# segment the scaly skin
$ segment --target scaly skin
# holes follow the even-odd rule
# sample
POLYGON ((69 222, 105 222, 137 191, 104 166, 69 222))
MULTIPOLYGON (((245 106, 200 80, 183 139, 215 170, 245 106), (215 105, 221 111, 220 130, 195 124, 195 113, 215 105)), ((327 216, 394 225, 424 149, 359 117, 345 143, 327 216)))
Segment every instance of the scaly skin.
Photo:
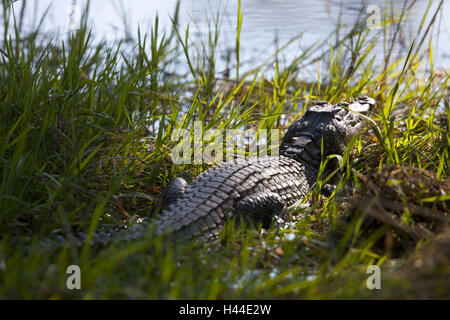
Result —
POLYGON ((368 111, 375 100, 365 97, 361 97, 350 104, 346 103, 334 106, 322 102, 308 109, 303 117, 292 124, 282 141, 280 157, 250 158, 241 162, 221 164, 201 174, 188 186, 183 179, 178 179, 165 190, 165 195, 178 195, 166 200, 168 206, 155 220, 157 234, 173 233, 182 238, 198 237, 207 239, 217 236, 223 227, 225 221, 235 216, 268 226, 274 216, 284 216, 287 207, 302 199, 316 181, 321 159, 321 143, 323 138, 324 157, 333 154, 342 155, 346 148, 346 144, 362 127, 363 119, 359 114, 346 110, 343 106, 362 111, 368 111))
MULTIPOLYGON (((189 186, 183 179, 177 178, 169 184, 162 196, 164 209, 154 220, 141 223, 127 230, 105 232, 101 231, 94 234, 92 243, 105 244, 112 241, 118 242, 136 239, 143 236, 152 228, 159 235, 171 234, 172 238, 183 239, 192 238, 209 239, 217 236, 221 231, 226 221, 233 217, 256 223, 261 223, 265 227, 269 226, 275 217, 282 218, 286 216, 286 208, 305 197, 316 181, 321 159, 333 154, 342 155, 349 140, 361 130, 364 119, 359 114, 346 109, 367 112, 376 101, 367 97, 361 97, 351 103, 344 103, 333 106, 324 102, 308 108, 302 118, 292 123, 284 137, 280 149, 280 157, 249 158, 235 162, 218 165, 202 173, 189 186), (323 140, 323 155, 321 155, 321 144, 323 140)), ((78 236, 78 243, 84 242, 84 236, 78 236)))
POLYGON ((156 233, 161 234, 174 232, 183 238, 197 237, 206 238, 211 238, 218 235, 226 220, 237 214, 242 216, 246 220, 261 222, 267 226, 270 222, 270 215, 274 215, 282 212, 284 208, 293 204, 305 196, 314 182, 317 175, 317 168, 308 167, 301 163, 287 156, 274 157, 250 158, 240 163, 229 163, 220 165, 206 171, 200 175, 187 187, 186 192, 164 210, 156 219, 156 233))

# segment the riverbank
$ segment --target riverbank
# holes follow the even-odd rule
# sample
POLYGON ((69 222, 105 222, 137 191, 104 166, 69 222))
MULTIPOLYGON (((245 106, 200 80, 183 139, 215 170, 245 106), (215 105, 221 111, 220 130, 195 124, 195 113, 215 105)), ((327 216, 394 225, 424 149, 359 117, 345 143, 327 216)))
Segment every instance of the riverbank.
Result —
MULTIPOLYGON (((290 65, 281 68, 277 58, 281 51, 269 54, 266 63, 245 74, 239 72, 241 43, 239 28, 232 46, 236 60, 228 75, 217 74, 218 24, 213 24, 206 42, 198 43, 178 26, 163 35, 154 20, 152 33, 136 35, 134 51, 122 52, 120 46, 104 43, 92 45, 88 26, 83 24, 62 43, 40 37, 39 29, 25 35, 18 32, 19 18, 3 0, 3 30, 0 55, 0 164, 1 189, 0 206, 0 297, 43 299, 94 298, 161 299, 325 298, 449 298, 448 210, 450 205, 449 186, 449 95, 448 70, 434 70, 431 32, 439 12, 426 11, 430 24, 421 24, 403 56, 397 59, 389 54, 402 24, 383 23, 377 37, 367 37, 368 31, 359 24, 338 42, 305 49, 290 65), (194 121, 202 120, 204 130, 216 129, 225 134, 227 129, 279 129, 282 135, 291 121, 301 116, 306 107, 324 99, 334 104, 362 95, 371 96, 378 101, 366 130, 350 146, 337 175, 340 181, 337 192, 327 199, 320 194, 321 178, 316 189, 311 191, 301 208, 293 212, 292 228, 287 230, 265 230, 228 225, 216 244, 185 243, 169 247, 150 234, 148 238, 124 243, 92 247, 88 244, 50 249, 38 245, 41 239, 83 231, 90 236, 96 229, 109 230, 125 225, 131 226, 142 217, 149 217, 165 185, 178 175, 189 181, 208 168, 207 164, 173 164, 171 153, 173 148, 172 133, 176 129, 194 130, 194 121), (326 52, 315 61, 317 82, 306 81, 299 76, 303 64, 318 51, 326 52), (367 289, 367 266, 380 265, 382 277, 382 290, 367 289), (67 286, 67 266, 78 265, 81 271, 81 290, 69 290, 67 286), (371 49, 377 41, 384 41, 387 49, 382 64, 375 63, 371 49)), ((246 19, 238 11, 236 20, 246 19)))

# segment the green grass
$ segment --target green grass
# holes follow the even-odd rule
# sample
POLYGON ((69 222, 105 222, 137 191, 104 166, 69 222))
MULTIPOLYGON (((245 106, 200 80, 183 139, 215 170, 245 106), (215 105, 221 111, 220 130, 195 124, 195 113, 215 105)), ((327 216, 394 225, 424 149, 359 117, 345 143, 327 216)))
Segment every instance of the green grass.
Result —
MULTIPOLYGON (((391 52, 402 22, 395 24, 395 17, 388 12, 380 30, 371 33, 358 23, 338 44, 329 39, 308 48, 289 65, 268 68, 289 43, 246 74, 240 73, 240 32, 244 16, 239 5, 235 48, 236 77, 224 80, 217 75, 216 63, 221 21, 220 13, 213 18, 208 31, 200 40, 191 39, 189 26, 179 26, 177 7, 172 19, 173 29, 163 34, 156 19, 149 34, 139 31, 131 54, 121 50, 128 44, 94 43, 86 22, 63 42, 44 36, 39 28, 26 34, 20 30, 20 14, 12 12, 9 1, 2 0, 2 33, 0 43, 0 298, 86 299, 103 298, 171 299, 274 298, 449 298, 448 269, 437 239, 414 239, 386 223, 366 226, 363 211, 353 204, 360 196, 382 188, 377 177, 391 167, 424 169, 436 179, 428 184, 411 182, 417 193, 402 192, 405 181, 390 179, 386 185, 399 184, 398 203, 415 203, 422 208, 443 213, 448 208, 449 142, 448 116, 450 112, 448 72, 433 70, 433 31, 440 8, 435 12, 427 10, 414 40, 406 47, 403 58, 394 61, 391 52), (342 161, 342 170, 336 172, 341 190, 346 185, 357 187, 355 193, 344 200, 338 193, 325 200, 318 190, 327 177, 322 177, 307 199, 311 206, 296 210, 292 230, 265 230, 227 225, 218 244, 186 243, 168 246, 155 237, 100 248, 88 246, 47 249, 35 244, 53 234, 69 235, 82 230, 91 235, 98 228, 108 229, 123 224, 133 224, 138 217, 149 215, 164 187, 174 176, 181 176, 190 180, 209 166, 205 165, 173 165, 170 154, 176 142, 171 139, 174 129, 194 130, 193 122, 201 119, 204 131, 248 128, 285 130, 290 122, 301 116, 305 107, 321 99, 335 103, 363 95, 375 97, 377 105, 366 130, 352 141, 342 161), (372 291, 366 289, 366 267, 372 264, 382 265, 382 290, 372 291), (82 291, 66 289, 66 267, 78 264, 82 271, 82 291), (374 57, 374 45, 382 41, 387 49, 381 64, 374 57), (300 69, 312 66, 319 71, 306 81, 299 78, 300 69), (433 262, 416 269, 408 267, 428 254, 433 262), (187 74, 173 73, 178 63, 184 64, 187 74), (445 105, 442 115, 435 115, 438 104, 445 105), (320 55, 324 47, 329 47, 329 54, 320 55)), ((400 214, 406 222, 417 218, 408 209, 402 209, 400 214)), ((439 233, 448 236, 448 229, 439 233)))

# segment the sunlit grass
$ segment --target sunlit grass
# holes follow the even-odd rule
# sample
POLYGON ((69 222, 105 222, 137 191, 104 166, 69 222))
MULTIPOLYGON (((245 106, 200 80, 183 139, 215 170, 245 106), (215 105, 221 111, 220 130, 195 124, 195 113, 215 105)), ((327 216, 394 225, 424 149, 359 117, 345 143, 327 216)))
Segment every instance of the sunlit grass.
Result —
MULTIPOLYGON (((350 185, 363 190, 368 175, 383 171, 390 164, 427 169, 439 179, 449 180, 449 86, 447 73, 434 71, 430 31, 441 7, 435 12, 426 11, 415 40, 410 43, 402 58, 394 61, 390 52, 397 37, 386 31, 393 25, 386 21, 375 35, 358 24, 339 43, 325 42, 328 52, 314 61, 318 71, 307 81, 299 78, 299 69, 306 66, 324 47, 323 43, 315 43, 285 67, 275 58, 291 41, 245 75, 240 72, 240 34, 244 15, 239 4, 235 47, 236 77, 219 81, 215 66, 220 35, 220 14, 214 17, 204 40, 192 39, 189 26, 179 26, 177 6, 172 19, 173 29, 162 34, 157 17, 149 34, 138 33, 132 54, 123 54, 123 44, 95 43, 86 23, 62 43, 40 36, 39 28, 28 34, 21 32, 7 0, 2 0, 3 31, 0 48, 0 240, 0 298, 149 298, 153 299, 202 298, 313 298, 416 297, 414 289, 395 294, 399 270, 392 267, 392 283, 387 281, 382 292, 367 291, 365 267, 372 264, 384 265, 388 271, 393 260, 380 245, 390 228, 384 225, 367 234, 362 217, 349 208, 339 193, 350 185), (37 245, 41 239, 84 231, 89 239, 98 228, 106 229, 135 222, 138 217, 149 215, 165 185, 176 175, 190 180, 208 165, 174 165, 171 160, 172 134, 175 129, 194 130, 193 121, 202 120, 203 129, 240 129, 251 126, 258 129, 285 129, 290 122, 301 116, 305 107, 321 99, 336 103, 366 94, 378 100, 366 131, 352 140, 341 162, 342 170, 334 173, 339 182, 337 190, 329 200, 322 197, 319 189, 329 178, 321 175, 308 200, 313 200, 309 207, 294 210, 295 222, 289 230, 262 230, 228 223, 218 242, 209 244, 191 242, 170 245, 149 235, 145 239, 98 248, 86 243, 80 248, 69 244, 65 247, 50 249, 37 245), (73 264, 80 265, 82 272, 82 291, 71 291, 66 288, 66 267, 73 264), (381 38, 387 48, 383 66, 378 65, 374 57, 374 47, 381 38), (180 64, 185 66, 186 74, 170 73, 180 64), (350 56, 351 63, 342 63, 350 56)), ((424 205, 448 205, 448 195, 436 194, 417 200, 424 205)), ((430 271, 437 279, 446 278, 449 268, 436 268, 430 271)), ((412 250, 406 250, 394 260, 405 264, 412 250)), ((440 287, 436 292, 429 288, 428 296, 445 297, 440 287)), ((419 241, 416 249, 427 245, 419 241)))

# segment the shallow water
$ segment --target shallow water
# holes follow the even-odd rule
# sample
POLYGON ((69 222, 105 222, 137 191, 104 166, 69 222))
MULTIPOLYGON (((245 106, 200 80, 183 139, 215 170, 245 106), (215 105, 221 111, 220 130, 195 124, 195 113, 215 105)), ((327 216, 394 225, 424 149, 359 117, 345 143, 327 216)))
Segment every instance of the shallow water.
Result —
MULTIPOLYGON (((255 67, 266 59, 279 47, 303 32, 302 37, 285 50, 280 58, 288 62, 306 48, 317 41, 324 41, 340 22, 345 31, 354 24, 360 13, 363 1, 379 7, 383 15, 385 0, 372 0, 368 1, 350 0, 243 0, 242 4, 244 15, 241 44, 241 60, 244 66, 255 67)), ((161 27, 167 29, 171 24, 169 16, 172 16, 177 0, 134 0, 130 1, 96 0, 91 2, 89 20, 97 37, 113 40, 124 36, 124 16, 132 35, 137 35, 138 24, 143 31, 150 31, 155 15, 159 15, 161 27)), ((225 57, 227 50, 233 50, 235 46, 237 0, 222 1, 218 0, 181 0, 180 15, 180 24, 183 30, 189 21, 191 34, 198 36, 207 31, 209 22, 218 10, 222 13, 221 41, 222 45, 220 50, 225 57)), ((62 38, 68 31, 69 16, 68 7, 73 3, 83 7, 87 0, 36 0, 31 2, 26 15, 28 24, 35 23, 47 7, 52 7, 44 25, 45 30, 58 31, 62 38)), ((442 12, 439 37, 435 37, 435 67, 449 68, 450 64, 450 34, 448 24, 450 20, 450 1, 445 1, 442 12)), ((411 38, 416 32, 428 1, 419 0, 413 9, 409 22, 405 25, 404 38, 411 38)), ((393 0, 395 12, 399 12, 404 0, 393 0)), ((400 40, 399 45, 393 57, 404 52, 399 52, 402 47, 400 40)), ((377 50, 381 57, 383 52, 382 43, 377 50)), ((22 0, 18 0, 14 5, 19 10, 22 0)), ((219 65, 218 72, 225 68, 225 62, 219 65)), ((434 9, 440 1, 432 0, 434 9)), ((363 12, 366 21, 371 14, 363 12)), ((410 41, 405 41, 407 46, 410 41)))

